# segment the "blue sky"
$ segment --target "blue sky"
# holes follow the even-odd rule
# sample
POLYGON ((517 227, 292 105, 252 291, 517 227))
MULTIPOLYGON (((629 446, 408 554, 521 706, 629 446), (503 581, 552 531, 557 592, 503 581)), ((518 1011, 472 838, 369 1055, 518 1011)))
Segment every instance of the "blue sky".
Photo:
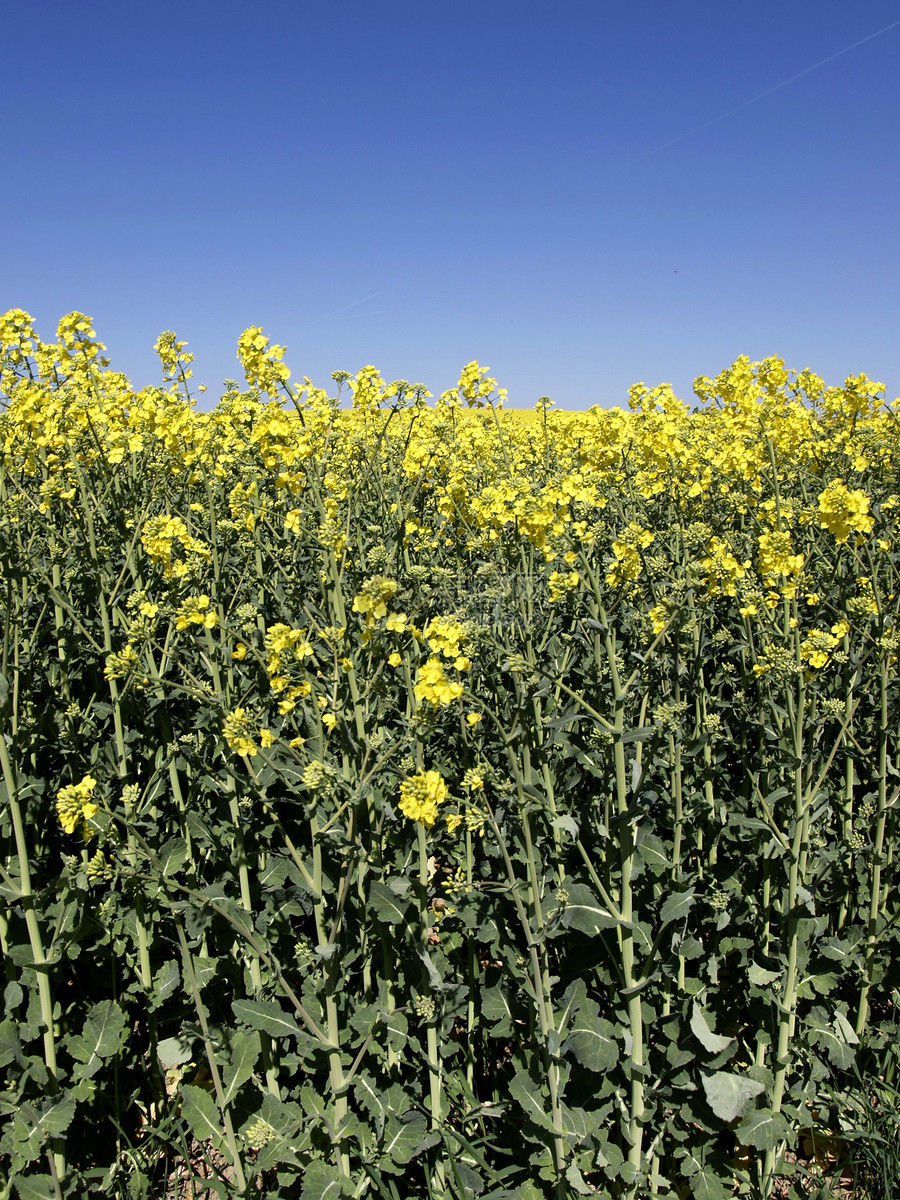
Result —
POLYGON ((3 6, 5 127, 0 175, 0 308, 25 307, 49 340, 61 315, 76 308, 91 315, 113 363, 139 387, 160 379, 152 344, 161 330, 173 328, 196 355, 195 381, 209 384, 204 406, 219 395, 223 378, 242 378, 235 352, 240 331, 255 324, 286 348, 293 379, 331 386, 330 372, 375 364, 386 377, 425 382, 437 395, 472 358, 490 367, 514 405, 529 406, 546 393, 562 408, 624 405, 629 384, 669 382, 688 401, 694 376, 717 373, 739 356, 781 355, 792 368, 812 367, 833 384, 862 371, 886 384, 889 399, 900 394, 900 103, 900 0, 728 3, 478 1, 191 2, 45 1, 3 6))

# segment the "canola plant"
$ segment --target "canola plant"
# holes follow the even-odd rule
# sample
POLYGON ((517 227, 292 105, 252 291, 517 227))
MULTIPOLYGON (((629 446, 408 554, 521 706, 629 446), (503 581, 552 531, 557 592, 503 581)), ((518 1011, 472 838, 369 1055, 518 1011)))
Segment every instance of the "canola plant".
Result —
POLYGON ((494 379, 475 361, 435 400, 424 385, 335 371, 336 391, 291 383, 282 348, 251 327, 237 343, 247 390, 231 382, 212 411, 196 411, 187 344, 168 331, 157 340, 163 384, 138 391, 107 362, 88 316, 71 312, 45 344, 22 309, 0 316, 0 548, 3 637, 0 671, 4 1019, 0 1027, 0 1171, 19 1197, 190 1195, 201 1184, 223 1196, 555 1197, 772 1196, 822 1171, 807 1141, 840 1139, 841 1115, 826 1099, 861 1070, 893 1078, 898 1028, 897 888, 898 410, 864 374, 835 387, 774 357, 697 379, 692 410, 665 385, 630 389, 627 409, 509 411, 494 379))

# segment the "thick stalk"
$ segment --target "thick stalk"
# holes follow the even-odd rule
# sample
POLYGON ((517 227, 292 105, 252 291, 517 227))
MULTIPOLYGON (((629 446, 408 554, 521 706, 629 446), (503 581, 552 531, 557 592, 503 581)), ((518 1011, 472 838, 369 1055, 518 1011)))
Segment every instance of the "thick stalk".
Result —
MULTIPOLYGON (((49 969, 34 903, 27 846, 16 778, 9 756, 5 736, 0 732, 0 764, 11 819, 19 866, 19 899, 23 909, 37 983, 43 1032, 44 1062, 55 1087, 59 1085, 52 997, 49 969)), ((63 1180, 66 1173, 66 1164, 62 1142, 55 1138, 52 1145, 55 1170, 59 1179, 63 1180)))
MULTIPOLYGON (((431 1126, 433 1130, 440 1131, 443 1125, 446 1108, 443 1091, 443 1073, 438 1041, 439 1006, 427 1021, 426 1032, 428 1062, 431 1126)), ((419 883, 422 918, 421 934, 423 949, 427 952, 430 924, 428 902, 428 854, 425 827, 421 822, 417 822, 417 836, 419 860, 419 883)), ((444 1195, 446 1190, 446 1178, 443 1163, 438 1159, 434 1166, 433 1185, 438 1196, 444 1195)))
POLYGON ((194 1003, 203 1037, 209 1069, 224 1129, 225 1139, 229 1152, 237 1186, 241 1193, 246 1187, 246 1180, 229 1109, 226 1102, 221 1077, 215 1055, 209 1030, 206 1009, 198 988, 191 954, 187 944, 183 927, 180 921, 176 925, 181 948, 184 976, 194 1003))
MULTIPOLYGON (((562 1116, 558 1069, 554 1071, 548 1048, 550 1035, 554 1028, 550 999, 545 992, 545 978, 531 921, 520 896, 520 884, 500 830, 490 806, 486 801, 489 821, 504 863, 510 886, 510 891, 528 947, 531 970, 531 977, 537 1011, 541 1050, 550 1091, 551 1115, 554 1131, 554 1152, 557 1175, 555 1200, 566 1200, 565 1161, 565 1143, 562 1133, 562 1116)), ((536 877, 532 861, 529 865, 529 879, 536 877)), ((532 882, 528 889, 534 894, 534 887, 532 882)))
MULTIPOLYGON (((619 842, 621 877, 620 910, 623 919, 621 953, 624 990, 631 990, 636 982, 634 937, 631 927, 634 919, 632 881, 634 866, 633 827, 628 817, 629 803, 624 740, 625 696, 621 686, 614 632, 606 634, 607 665, 609 669, 613 695, 613 751, 615 775, 616 804, 619 821, 619 842)), ((628 1158, 637 1178, 643 1166, 643 1126, 645 1113, 643 1076, 644 1068, 644 1033, 640 993, 629 995, 627 1005, 632 1047, 630 1066, 630 1098, 627 1129, 628 1158)), ((626 1194, 636 1198, 638 1185, 636 1179, 626 1194)))
POLYGON ((855 1030, 858 1036, 862 1036, 866 1026, 869 1006, 868 1002, 875 956, 882 897, 882 871, 885 859, 884 848, 888 811, 887 790, 888 746, 888 669, 886 658, 883 654, 880 663, 880 698, 878 800, 875 835, 872 859, 869 908, 867 924, 867 945, 863 971, 863 979, 858 1006, 855 1030))
MULTIPOLYGON (((771 1106, 773 1112, 780 1113, 791 1059, 790 1048, 796 1024, 798 989, 798 963, 800 944, 799 922, 796 913, 799 889, 805 882, 805 869, 808 851, 812 805, 803 789, 803 735, 806 697, 800 650, 799 632, 795 627, 794 634, 795 661, 797 674, 797 694, 788 691, 789 722, 792 736, 793 764, 794 830, 790 853, 789 875, 781 906, 781 918, 788 935, 787 967, 778 1018, 778 1040, 775 1054, 771 1106)), ((765 1198, 771 1194, 779 1152, 777 1145, 766 1152, 760 1189, 765 1198)))
MULTIPOLYGON (((329 985, 325 998, 325 1004, 328 1038, 334 1048, 329 1051, 329 1069, 335 1107, 335 1124, 338 1129, 344 1124, 348 1111, 348 1102, 345 1088, 341 1049, 341 1034, 338 1009, 334 997, 334 986, 335 978, 333 970, 329 969, 329 985)), ((318 945, 325 946, 330 938, 325 923, 325 902, 322 888, 323 882, 322 855, 317 817, 313 814, 310 818, 310 828, 313 858, 313 878, 317 898, 314 904, 314 915, 318 945)), ((345 1179, 350 1177, 350 1165, 349 1156, 338 1143, 335 1147, 335 1165, 345 1179)))

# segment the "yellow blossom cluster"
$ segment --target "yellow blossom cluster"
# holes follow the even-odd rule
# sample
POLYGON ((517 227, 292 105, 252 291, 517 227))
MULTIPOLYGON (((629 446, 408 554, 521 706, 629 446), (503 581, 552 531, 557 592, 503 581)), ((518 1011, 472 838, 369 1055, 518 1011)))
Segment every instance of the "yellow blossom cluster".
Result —
POLYGON ((223 724, 223 737, 230 749, 240 756, 253 757, 260 753, 260 746, 267 748, 273 745, 276 739, 274 735, 269 729, 261 728, 243 706, 238 706, 228 713, 223 724))
POLYGON ((186 553, 209 559, 210 552, 204 544, 190 533, 183 519, 177 516, 159 515, 148 519, 141 528, 141 541, 145 551, 154 562, 160 564, 166 577, 184 574, 179 568, 185 564, 173 561, 173 549, 177 544, 186 553))
POLYGON ((414 687, 414 695, 419 701, 423 701, 436 708, 453 703, 463 695, 463 685, 458 681, 453 681, 447 678, 442 661, 437 657, 431 657, 417 669, 414 687))
POLYGON ((635 582, 642 570, 641 551, 649 546, 654 540, 654 533, 641 527, 639 523, 632 522, 611 542, 614 560, 606 576, 608 586, 615 588, 625 583, 635 582))
POLYGON ((260 327, 250 327, 242 334, 238 343, 238 356, 250 385, 273 396, 277 394, 280 388, 290 377, 290 371, 283 362, 285 347, 270 344, 260 327))
POLYGON ((868 534, 873 528, 874 520, 869 514, 869 499, 864 492, 858 489, 848 489, 841 480, 834 480, 819 494, 818 501, 819 521, 822 527, 831 532, 839 543, 845 543, 853 531, 861 535, 868 534))
POLYGON ((79 783, 65 786, 57 794, 56 806, 59 819, 65 833, 70 834, 74 833, 79 823, 82 822, 82 834, 85 842, 91 840, 95 832, 87 823, 99 811, 99 807, 92 799, 98 781, 92 775, 85 775, 79 783))
POLYGON ((218 615, 211 605, 209 596, 204 594, 199 596, 186 598, 179 607, 176 619, 176 630, 181 631, 187 629, 192 625, 196 625, 206 629, 214 628, 218 622, 218 615))
POLYGON ((421 771, 403 780, 400 785, 400 794, 399 809, 408 819, 420 822, 428 828, 432 827, 437 819, 439 806, 446 800, 449 788, 440 773, 434 770, 421 771))
POLYGON ((398 582, 382 576, 374 576, 365 580, 360 591, 355 597, 353 603, 353 611, 363 615, 366 625, 371 626, 375 621, 385 618, 388 613, 388 607, 398 589, 398 582))

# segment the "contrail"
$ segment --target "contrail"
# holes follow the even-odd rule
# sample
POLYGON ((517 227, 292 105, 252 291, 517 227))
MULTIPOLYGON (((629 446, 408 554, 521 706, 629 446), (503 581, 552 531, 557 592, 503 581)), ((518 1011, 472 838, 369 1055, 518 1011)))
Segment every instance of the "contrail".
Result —
POLYGON ((327 317, 341 314, 369 301, 382 294, 381 289, 377 292, 357 300, 325 315, 327 317))
POLYGON ((829 63, 900 25, 900 18, 882 28, 805 68, 801 71, 753 96, 740 104, 719 114, 700 125, 677 136, 656 149, 653 153, 658 153, 687 138, 704 130, 798 80, 829 63))

